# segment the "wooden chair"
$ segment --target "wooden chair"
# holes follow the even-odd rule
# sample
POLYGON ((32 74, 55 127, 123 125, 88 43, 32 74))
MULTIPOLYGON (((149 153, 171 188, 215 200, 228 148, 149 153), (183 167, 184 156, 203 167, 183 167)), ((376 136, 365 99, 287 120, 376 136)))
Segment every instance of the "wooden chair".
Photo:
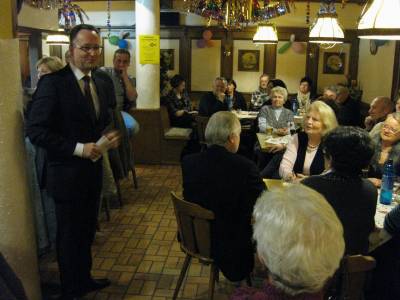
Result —
POLYGON ((206 145, 205 138, 205 133, 206 127, 208 123, 209 119, 209 117, 201 116, 196 115, 195 118, 197 129, 197 131, 199 142, 202 146, 204 146, 206 145))
POLYGON ((173 299, 177 298, 182 283, 191 261, 192 257, 199 259, 200 262, 204 264, 211 265, 209 283, 208 298, 213 300, 215 282, 218 281, 218 277, 219 271, 210 255, 211 255, 211 221, 214 220, 214 213, 208 210, 203 208, 196 204, 185 201, 177 196, 174 192, 171 192, 172 199, 179 232, 180 244, 181 250, 186 253, 186 257, 174 292, 173 299))
MULTIPOLYGON (((354 255, 352 256, 347 256, 342 259, 341 265, 339 270, 337 276, 339 282, 337 285, 340 287, 338 292, 339 296, 332 299, 349 300, 357 300, 364 299, 364 286, 367 278, 368 272, 374 269, 376 265, 376 262, 374 258, 370 256, 354 255)), ((326 299, 330 299, 328 292, 326 299)))

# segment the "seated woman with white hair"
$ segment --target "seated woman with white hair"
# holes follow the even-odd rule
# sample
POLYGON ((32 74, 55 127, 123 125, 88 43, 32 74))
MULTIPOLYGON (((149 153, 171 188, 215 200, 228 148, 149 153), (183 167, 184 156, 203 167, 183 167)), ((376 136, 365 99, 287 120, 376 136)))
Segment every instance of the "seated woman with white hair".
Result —
POLYGON ((253 231, 253 236, 256 241, 258 257, 268 270, 268 277, 261 290, 248 287, 238 288, 230 298, 234 300, 271 299, 310 300, 323 299, 323 289, 338 267, 344 252, 343 228, 333 209, 322 195, 313 190, 302 185, 291 185, 290 187, 264 192, 257 201, 253 213, 254 222, 253 231))

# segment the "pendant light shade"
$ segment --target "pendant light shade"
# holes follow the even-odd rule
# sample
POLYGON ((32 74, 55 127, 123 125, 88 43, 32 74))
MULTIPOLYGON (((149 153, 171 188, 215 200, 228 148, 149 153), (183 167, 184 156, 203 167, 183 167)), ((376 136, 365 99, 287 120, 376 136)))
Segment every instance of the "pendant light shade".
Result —
POLYGON ((68 45, 69 43, 69 37, 65 35, 59 34, 55 34, 57 35, 48 35, 46 39, 46 44, 51 45, 68 45))
POLYGON ((311 27, 309 37, 309 42, 314 43, 343 43, 344 37, 344 33, 338 21, 337 14, 335 13, 319 13, 317 19, 311 27))
POLYGON ((374 0, 370 7, 369 7, 361 17, 358 27, 358 34, 359 38, 366 39, 393 40, 400 40, 400 1, 396 0, 374 0))
POLYGON ((258 44, 277 44, 278 40, 277 32, 275 26, 272 24, 259 24, 257 28, 257 30, 253 38, 253 43, 258 44))
POLYGON ((312 25, 310 29, 309 40, 310 43, 330 44, 343 43, 344 37, 344 33, 338 21, 338 15, 337 15, 334 1, 330 0, 321 0, 320 6, 317 18, 312 25))

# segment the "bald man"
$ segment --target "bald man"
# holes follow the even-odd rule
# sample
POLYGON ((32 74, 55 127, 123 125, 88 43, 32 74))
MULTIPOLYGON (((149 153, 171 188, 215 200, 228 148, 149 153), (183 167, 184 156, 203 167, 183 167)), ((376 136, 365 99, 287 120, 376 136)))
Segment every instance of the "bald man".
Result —
POLYGON ((365 119, 364 123, 366 131, 371 131, 371 130, 376 124, 385 120, 387 115, 393 111, 393 104, 390 98, 382 96, 377 96, 371 103, 370 108, 368 112, 369 114, 365 119))

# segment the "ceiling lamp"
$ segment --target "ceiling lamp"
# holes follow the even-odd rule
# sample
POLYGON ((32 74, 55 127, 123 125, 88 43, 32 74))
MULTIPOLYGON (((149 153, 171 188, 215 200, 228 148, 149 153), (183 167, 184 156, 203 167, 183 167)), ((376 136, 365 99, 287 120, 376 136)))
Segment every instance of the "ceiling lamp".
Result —
POLYGON ((269 23, 265 24, 259 24, 257 28, 257 30, 253 38, 253 43, 258 44, 277 44, 278 40, 277 32, 275 27, 272 23, 269 23))
POLYGON ((340 25, 339 26, 338 18, 333 0, 326 0, 323 2, 321 2, 320 10, 319 10, 317 18, 314 23, 311 27, 309 37, 309 42, 314 43, 326 44, 330 44, 343 43, 344 37, 344 33, 340 25))
POLYGON ((48 35, 46 39, 46 44, 51 45, 68 45, 69 43, 69 37, 65 35, 59 34, 55 35, 48 35))
POLYGON ((358 29, 358 37, 364 39, 387 40, 400 40, 400 20, 399 16, 400 12, 400 1, 392 0, 374 0, 370 7, 363 13, 359 22, 358 29))

